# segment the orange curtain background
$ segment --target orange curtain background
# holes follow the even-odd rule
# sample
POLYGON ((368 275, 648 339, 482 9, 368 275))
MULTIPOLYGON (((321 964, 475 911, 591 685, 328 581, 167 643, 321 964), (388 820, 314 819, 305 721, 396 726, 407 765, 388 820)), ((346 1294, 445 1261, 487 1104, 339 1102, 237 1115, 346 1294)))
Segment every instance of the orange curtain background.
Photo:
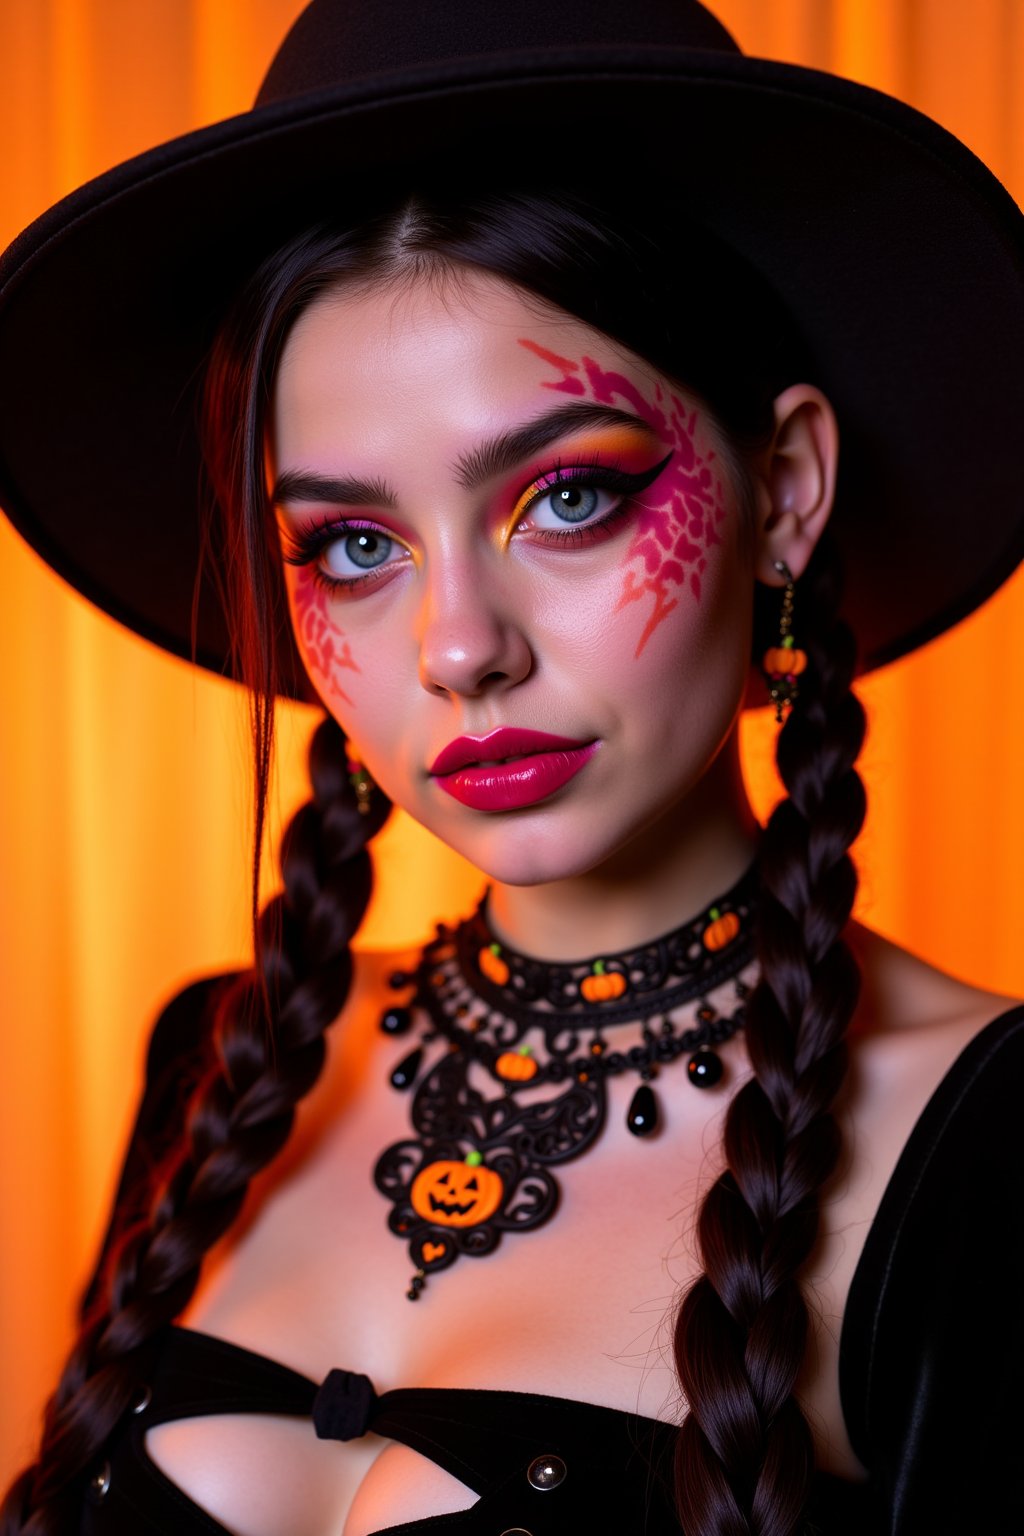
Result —
MULTIPOLYGON (((244 962, 247 946, 247 769, 244 706, 236 690, 168 658, 96 614, 57 580, 0 519, 0 1005, 4 1037, 0 1093, 0 1483, 31 1451, 38 1412, 68 1344, 74 1298, 105 1212, 138 1080, 145 1031, 157 1007, 190 976, 244 962)), ((952 634, 861 685, 872 728, 864 764, 871 799, 870 824, 857 849, 862 879, 858 916, 930 960, 975 982, 1024 995, 1024 888, 1019 865, 1024 846, 1024 577, 1020 576, 952 634)), ((303 3, 299 0, 6 0, 0 8, 0 245, 60 195, 130 154, 248 106, 272 50, 303 3)), ((1024 200, 1024 3, 1020 0, 711 0, 747 51, 834 70, 899 95, 951 127, 1024 200)), ((382 837, 381 877, 365 940, 371 944, 424 937, 435 917, 464 909, 480 877, 399 817, 382 837)), ((314 714, 282 709, 276 828, 304 795, 303 752, 314 714)), ((775 727, 764 710, 746 720, 744 746, 754 800, 763 815, 776 791, 767 762, 775 727)))

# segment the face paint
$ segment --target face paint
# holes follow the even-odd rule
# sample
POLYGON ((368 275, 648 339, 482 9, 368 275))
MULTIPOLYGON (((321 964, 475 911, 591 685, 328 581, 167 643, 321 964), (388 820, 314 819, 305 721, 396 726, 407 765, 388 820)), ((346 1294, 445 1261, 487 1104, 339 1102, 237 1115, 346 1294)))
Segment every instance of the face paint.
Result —
POLYGON ((519 344, 536 355, 543 361, 563 371, 563 378, 557 385, 545 380, 545 386, 569 394, 582 395, 586 392, 584 383, 579 379, 571 376, 580 371, 580 363, 567 359, 528 339, 520 338, 519 344))
POLYGON ((293 590, 295 624, 301 644, 305 647, 310 665, 317 672, 319 681, 342 702, 352 707, 353 701, 342 687, 337 675, 340 670, 347 669, 357 673, 361 670, 352 655, 350 646, 343 631, 330 615, 328 594, 317 582, 311 567, 299 570, 293 590))
POLYGON ((316 300, 291 329, 276 380, 268 452, 268 476, 319 477, 321 495, 283 497, 282 550, 298 647, 328 712, 359 739, 360 757, 390 800, 508 890, 573 879, 607 867, 617 882, 663 848, 689 848, 720 788, 709 779, 710 801, 689 802, 691 793, 709 771, 728 793, 737 776, 724 751, 747 682, 752 584, 736 535, 736 486, 712 419, 685 389, 567 313, 538 313, 537 302, 499 279, 471 272, 452 290, 416 280, 396 304, 393 289, 357 289, 316 300), (461 735, 481 739, 500 727, 519 727, 599 746, 567 785, 530 805, 496 811, 462 804, 439 785, 430 765, 461 735), (349 568, 349 559, 327 547, 342 529, 362 523, 395 534, 409 553, 394 578, 332 594, 320 578, 349 568), (359 487, 356 497, 328 489, 327 480, 359 487), (558 498, 561 485, 578 486, 582 494, 558 498))
POLYGON ((628 403, 673 451, 657 505, 639 505, 634 534, 626 554, 623 586, 616 610, 649 597, 653 602, 634 654, 638 657, 659 625, 679 604, 679 592, 687 586, 699 602, 707 548, 722 542, 719 529, 725 514, 725 495, 714 449, 697 447, 698 409, 690 409, 674 394, 667 400, 659 385, 650 399, 621 373, 603 369, 587 355, 580 362, 560 356, 526 339, 519 343, 563 374, 561 380, 544 380, 544 387, 569 394, 587 394, 598 404, 628 403))

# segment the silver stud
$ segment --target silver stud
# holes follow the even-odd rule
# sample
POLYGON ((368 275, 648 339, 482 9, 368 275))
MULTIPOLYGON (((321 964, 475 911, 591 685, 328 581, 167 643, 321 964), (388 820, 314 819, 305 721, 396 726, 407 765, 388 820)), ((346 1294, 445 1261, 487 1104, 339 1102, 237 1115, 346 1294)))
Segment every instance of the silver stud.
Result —
POLYGON ((534 1459, 527 1471, 527 1480, 533 1488, 539 1491, 549 1491, 563 1482, 567 1475, 566 1463, 557 1455, 543 1455, 534 1459))
POLYGON ((151 1391, 147 1386, 132 1407, 132 1412, 137 1415, 143 1413, 149 1405, 151 1400, 151 1391))
POLYGON ((97 1503, 104 1499, 109 1490, 111 1481, 111 1469, 109 1461, 105 1461, 91 1478, 88 1485, 88 1491, 90 1499, 97 1503))

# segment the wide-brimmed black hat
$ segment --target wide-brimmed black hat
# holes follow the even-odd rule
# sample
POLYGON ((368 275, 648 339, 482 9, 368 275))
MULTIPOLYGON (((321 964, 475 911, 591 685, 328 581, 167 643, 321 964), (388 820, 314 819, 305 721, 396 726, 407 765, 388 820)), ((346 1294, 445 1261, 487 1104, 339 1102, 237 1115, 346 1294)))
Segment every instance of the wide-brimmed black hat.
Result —
MULTIPOLYGON (((999 183, 959 141, 926 117, 881 93, 817 71, 744 56, 723 26, 692 0, 312 0, 276 54, 254 109, 135 157, 68 196, 29 227, 0 260, 0 501, 35 550, 90 600, 155 643, 187 657, 199 539, 198 385, 214 331, 234 292, 267 254, 305 226, 358 209, 383 178, 397 185, 444 166, 487 179, 500 153, 526 183, 555 164, 597 163, 610 179, 655 173, 669 209, 686 208, 765 276, 791 312, 840 419, 842 496, 835 523, 847 567, 846 613, 857 630, 866 670, 924 643, 978 606, 1024 557, 1024 217, 999 183)), ((227 627, 211 585, 199 593, 196 660, 217 672, 227 669, 227 627)))

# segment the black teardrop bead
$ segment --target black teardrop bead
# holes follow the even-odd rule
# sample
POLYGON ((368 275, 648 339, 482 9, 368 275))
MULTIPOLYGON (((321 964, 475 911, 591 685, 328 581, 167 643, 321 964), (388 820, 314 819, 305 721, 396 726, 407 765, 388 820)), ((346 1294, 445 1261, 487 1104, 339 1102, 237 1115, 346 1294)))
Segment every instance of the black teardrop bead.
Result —
POLYGON ((657 1102, 653 1091, 647 1083, 641 1083, 634 1094, 627 1115, 627 1127, 632 1134, 640 1137, 649 1135, 657 1128, 658 1118, 657 1102))
POLYGON ((687 1062, 689 1080, 694 1086, 702 1088, 712 1086, 722 1078, 723 1065, 720 1057, 708 1047, 702 1045, 687 1062))
POLYGON ((403 1090, 410 1088, 418 1075, 422 1059, 423 1052, 421 1047, 417 1047, 398 1063, 391 1073, 390 1078, 391 1085, 396 1089, 403 1090))
POLYGON ((405 1034, 411 1026, 413 1021, 411 1010, 401 1007, 392 1007, 387 1009, 382 1013, 379 1023, 379 1027, 384 1033, 395 1036, 405 1034))

